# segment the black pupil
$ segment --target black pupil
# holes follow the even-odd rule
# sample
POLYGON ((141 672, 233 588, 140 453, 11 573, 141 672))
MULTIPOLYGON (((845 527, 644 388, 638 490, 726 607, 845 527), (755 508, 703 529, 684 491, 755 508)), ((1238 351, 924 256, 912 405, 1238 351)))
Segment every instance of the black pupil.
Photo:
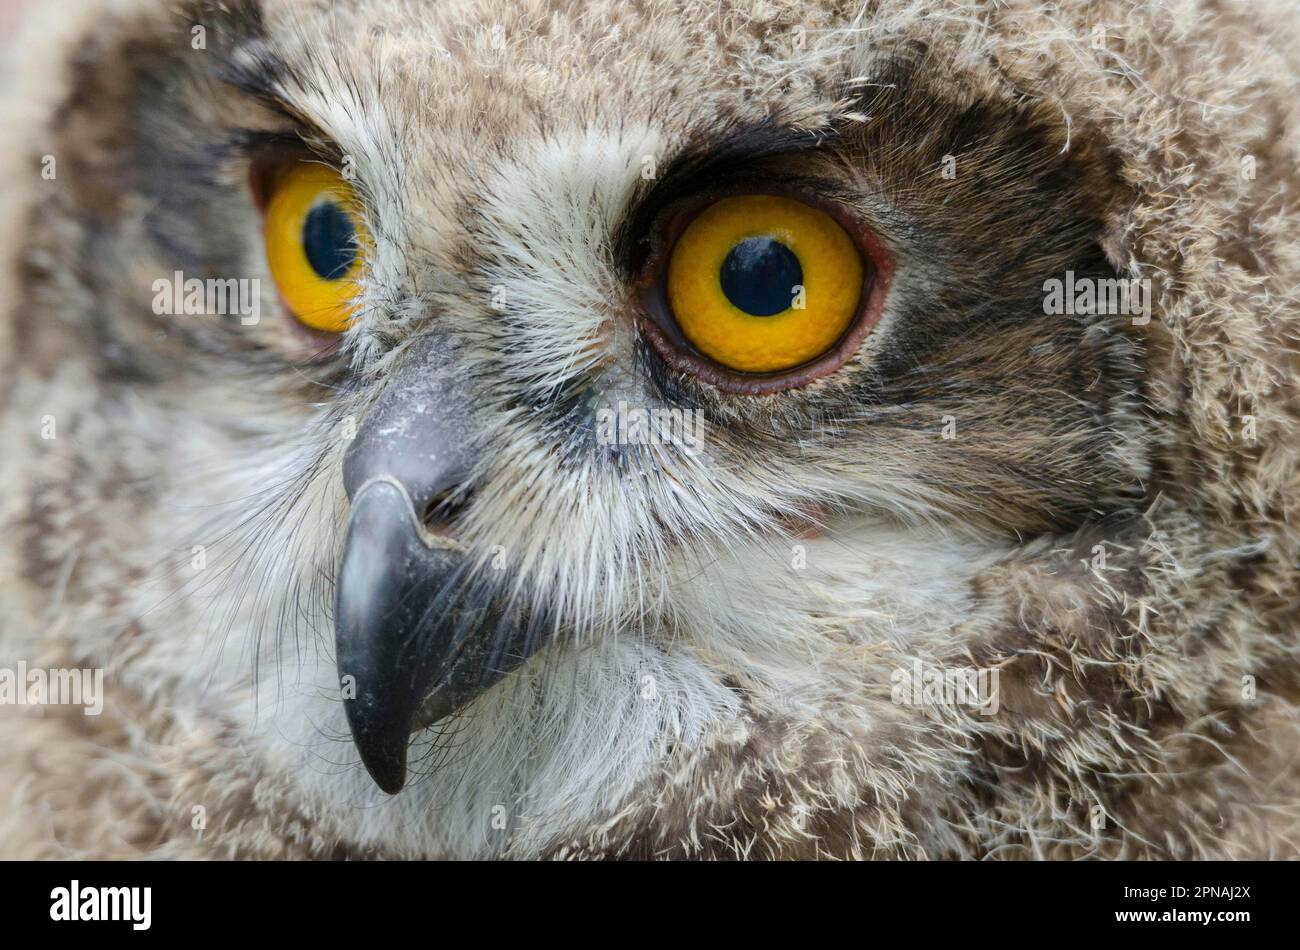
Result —
POLYGON ((312 267, 324 280, 336 280, 348 272, 356 258, 355 232, 350 216, 334 202, 324 202, 311 209, 306 218, 303 228, 303 245, 308 261, 312 267))
POLYGON ((795 287, 802 284, 802 270, 797 256, 785 245, 769 236, 747 238, 731 249, 722 265, 720 275, 721 287, 728 300, 739 309, 753 316, 771 316, 782 312, 791 307, 796 292, 795 287))

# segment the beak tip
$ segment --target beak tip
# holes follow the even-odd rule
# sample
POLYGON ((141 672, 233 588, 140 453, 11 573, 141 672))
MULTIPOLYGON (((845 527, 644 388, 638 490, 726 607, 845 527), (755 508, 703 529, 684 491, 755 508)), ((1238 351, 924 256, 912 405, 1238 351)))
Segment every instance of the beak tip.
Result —
POLYGON ((355 721, 350 721, 354 737, 354 744, 367 771, 377 786, 389 795, 397 795, 405 785, 407 770, 407 738, 405 734, 396 737, 367 735, 355 721))
POLYGON ((377 768, 367 764, 367 769, 371 777, 380 790, 391 796, 396 795, 401 792, 405 784, 406 772, 405 762, 395 768, 377 768))

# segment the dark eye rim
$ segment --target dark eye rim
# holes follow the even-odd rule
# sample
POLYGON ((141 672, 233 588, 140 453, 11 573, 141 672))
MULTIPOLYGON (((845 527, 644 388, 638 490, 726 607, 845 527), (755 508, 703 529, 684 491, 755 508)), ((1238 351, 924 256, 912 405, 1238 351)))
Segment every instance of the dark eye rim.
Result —
POLYGON ((641 310, 640 331, 670 368, 692 375, 722 391, 742 395, 763 395, 800 388, 837 370, 850 361, 880 319, 895 269, 894 259, 878 236, 839 203, 826 200, 804 188, 767 185, 740 187, 703 193, 676 204, 662 215, 650 242, 650 250, 636 283, 641 310), (691 221, 705 209, 724 197, 762 194, 791 198, 828 213, 852 239, 862 259, 864 275, 856 313, 839 341, 819 357, 795 367, 768 374, 746 373, 727 368, 699 352, 684 336, 667 300, 667 271, 673 248, 691 221))

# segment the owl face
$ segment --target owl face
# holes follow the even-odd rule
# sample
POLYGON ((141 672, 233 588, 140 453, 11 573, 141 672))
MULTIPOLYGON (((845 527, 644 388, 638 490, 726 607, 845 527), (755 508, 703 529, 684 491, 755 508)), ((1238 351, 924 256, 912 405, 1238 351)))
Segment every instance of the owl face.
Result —
MULTIPOLYGON (((1065 275, 1115 277, 1101 245, 1119 185, 1095 142, 975 55, 939 53, 908 37, 886 9, 864 18, 833 3, 764 8, 725 4, 292 4, 269 1, 139 13, 131 48, 114 61, 130 91, 87 104, 86 125, 116 131, 65 164, 70 185, 57 196, 91 217, 76 291, 50 289, 93 345, 93 377, 144 437, 128 463, 150 484, 126 601, 85 606, 109 638, 138 637, 123 678, 166 669, 180 692, 246 730, 259 755, 359 843, 410 853, 537 852, 654 784, 668 765, 732 741, 745 723, 840 723, 867 750, 888 711, 892 651, 958 654, 978 643, 976 576, 1016 552, 1132 502, 1144 473, 1133 340, 1123 318, 1044 314, 1043 282, 1065 275), (213 279, 243 303, 209 313, 213 279), (885 712, 846 712, 864 696, 885 697, 885 712), (201 281, 202 313, 185 308, 192 277, 201 281)), ((106 438, 123 417, 100 412, 106 438)))

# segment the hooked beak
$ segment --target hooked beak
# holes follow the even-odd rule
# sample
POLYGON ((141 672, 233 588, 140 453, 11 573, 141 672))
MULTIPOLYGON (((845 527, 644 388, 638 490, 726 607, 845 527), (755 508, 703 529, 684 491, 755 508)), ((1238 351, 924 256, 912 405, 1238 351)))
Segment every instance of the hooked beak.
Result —
POLYGON ((417 346, 374 405, 344 458, 344 484, 351 503, 351 517, 335 593, 336 659, 348 723, 360 757, 377 785, 391 795, 401 790, 406 778, 410 734, 458 711, 526 658, 536 640, 518 611, 502 607, 497 585, 471 576, 471 558, 452 537, 425 527, 425 513, 435 499, 462 486, 472 467, 471 403, 465 382, 458 377, 453 351, 439 338, 427 338, 417 346))

